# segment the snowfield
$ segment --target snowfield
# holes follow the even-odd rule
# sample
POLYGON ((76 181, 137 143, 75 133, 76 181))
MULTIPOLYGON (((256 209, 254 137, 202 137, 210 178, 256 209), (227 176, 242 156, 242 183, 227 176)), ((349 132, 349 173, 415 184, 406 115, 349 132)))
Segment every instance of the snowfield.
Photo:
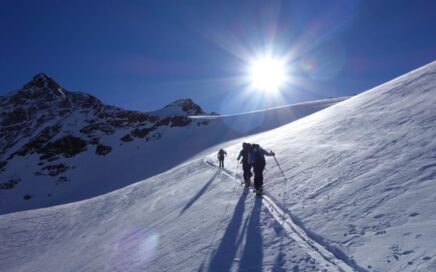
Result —
POLYGON ((3 271, 436 271, 436 249, 434 239, 436 233, 436 61, 371 90, 284 126, 223 144, 228 154, 225 170, 219 171, 216 166, 216 146, 165 172, 129 186, 91 199, 59 206, 8 214, 0 216, 0 264, 3 271), (267 157, 267 167, 265 173, 265 195, 261 199, 240 186, 241 170, 235 161, 243 141, 257 143, 266 149, 275 151, 278 165, 272 157, 267 157))

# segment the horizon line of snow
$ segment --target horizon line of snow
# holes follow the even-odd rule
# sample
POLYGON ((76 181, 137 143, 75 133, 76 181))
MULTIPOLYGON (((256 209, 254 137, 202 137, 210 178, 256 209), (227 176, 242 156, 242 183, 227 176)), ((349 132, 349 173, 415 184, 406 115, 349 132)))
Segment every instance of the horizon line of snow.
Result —
POLYGON ((195 119, 215 119, 225 117, 232 117, 255 113, 265 112, 267 111, 293 107, 300 106, 315 104, 341 102, 346 100, 352 97, 353 96, 345 96, 343 97, 333 98, 310 101, 293 104, 284 105, 265 109, 250 111, 239 113, 232 114, 216 115, 191 115, 187 116, 188 118, 195 119))

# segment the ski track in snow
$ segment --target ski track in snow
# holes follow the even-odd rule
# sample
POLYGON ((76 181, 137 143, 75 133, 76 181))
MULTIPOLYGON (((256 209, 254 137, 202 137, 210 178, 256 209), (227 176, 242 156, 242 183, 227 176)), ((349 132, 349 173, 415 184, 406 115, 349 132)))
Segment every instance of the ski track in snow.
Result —
MULTIPOLYGON (((322 238, 314 239, 310 238, 311 235, 307 233, 304 227, 293 219, 293 215, 281 208, 276 202, 266 188, 264 189, 264 193, 262 197, 267 203, 266 207, 269 212, 288 234, 294 240, 314 259, 324 266, 328 267, 331 265, 339 271, 347 272, 350 271, 367 271, 356 264, 341 252, 338 252, 338 249, 330 247, 330 246, 324 243, 322 244, 322 238)), ((224 168, 221 172, 233 180, 234 182, 239 184, 236 174, 224 168)), ((204 162, 208 165, 216 168, 216 165, 205 158, 204 162)))

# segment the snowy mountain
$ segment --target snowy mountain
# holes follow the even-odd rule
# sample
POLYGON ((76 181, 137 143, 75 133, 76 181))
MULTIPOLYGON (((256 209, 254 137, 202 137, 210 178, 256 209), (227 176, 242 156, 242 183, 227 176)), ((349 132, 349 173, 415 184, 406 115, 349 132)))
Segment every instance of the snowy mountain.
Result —
POLYGON ((434 128, 436 119, 436 61, 428 65, 364 93, 282 127, 225 144, 228 155, 226 170, 217 170, 215 152, 189 160, 163 173, 108 194, 76 203, 0 216, 0 262, 4 271, 318 271, 436 271, 436 251, 433 240, 436 235, 436 132, 434 128), (275 151, 278 164, 268 156, 265 177, 266 194, 261 198, 240 187, 241 171, 235 160, 242 141, 255 142, 275 151))
POLYGON ((202 108, 189 99, 178 100, 159 110, 146 113, 124 110, 120 108, 106 105, 91 95, 80 92, 72 92, 65 89, 45 74, 38 74, 20 89, 0 98, 0 191, 0 214, 49 206, 77 201, 107 193, 168 170, 207 148, 222 142, 283 125, 301 117, 336 103, 344 99, 333 99, 278 108, 267 113, 262 112, 218 118, 220 116, 205 113, 202 108), (275 118, 279 112, 287 112, 286 118, 275 118), (230 125, 240 124, 235 127, 230 125))

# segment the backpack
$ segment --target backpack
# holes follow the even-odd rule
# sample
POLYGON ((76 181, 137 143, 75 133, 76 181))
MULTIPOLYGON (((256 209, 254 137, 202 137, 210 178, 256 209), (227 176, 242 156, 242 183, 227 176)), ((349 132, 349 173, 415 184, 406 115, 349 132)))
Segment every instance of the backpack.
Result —
POLYGON ((254 166, 265 164, 265 159, 263 154, 262 154, 260 146, 257 144, 252 144, 251 149, 249 155, 249 162, 254 166))

